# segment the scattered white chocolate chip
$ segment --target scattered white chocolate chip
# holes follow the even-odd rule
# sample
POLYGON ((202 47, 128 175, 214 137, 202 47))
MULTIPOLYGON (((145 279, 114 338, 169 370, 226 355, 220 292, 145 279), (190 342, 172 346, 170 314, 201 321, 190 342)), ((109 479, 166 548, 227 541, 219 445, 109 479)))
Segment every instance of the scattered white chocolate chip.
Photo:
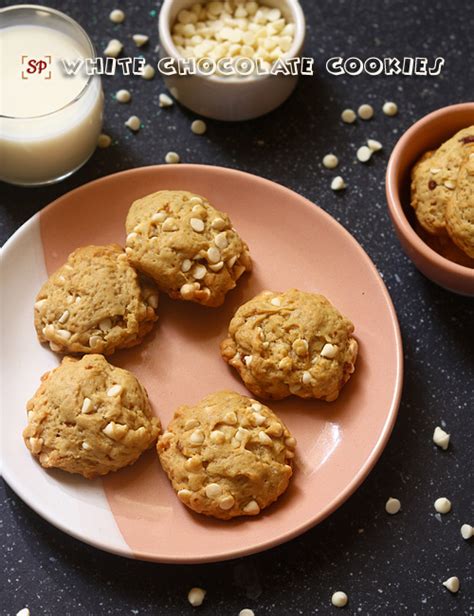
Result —
POLYGON ((348 108, 348 109, 343 110, 341 114, 341 118, 344 123, 352 124, 356 120, 357 116, 354 110, 348 108))
POLYGON ((360 118, 364 120, 368 120, 372 118, 374 114, 374 110, 372 106, 368 104, 362 104, 358 109, 358 114, 360 118))
POLYGON ((369 148, 372 152, 376 152, 382 150, 383 146, 382 145, 379 141, 372 139, 368 139, 367 142, 367 144, 369 148))
POLYGON ((228 243, 227 236, 225 231, 222 231, 215 236, 214 241, 216 245, 220 250, 224 250, 228 245, 228 243))
POLYGON ((89 450, 92 449, 91 445, 86 441, 85 440, 82 444, 82 448, 85 450, 89 450))
POLYGON ((448 449, 450 439, 450 435, 444 431, 441 427, 437 426, 434 431, 433 438, 433 442, 439 447, 444 450, 448 449))
POLYGON ((72 335, 70 331, 63 329, 58 329, 56 332, 57 335, 64 340, 68 340, 71 336, 72 335))
POLYGON ((235 425, 238 421, 236 413, 232 411, 230 411, 224 415, 223 422, 229 425, 235 425))
POLYGON ((273 306, 280 307, 281 305, 281 301, 279 297, 275 297, 271 299, 270 302, 273 306))
POLYGON ((134 241, 138 235, 136 232, 132 232, 128 234, 126 238, 126 243, 130 243, 134 241))
POLYGON ((301 339, 299 338, 294 341, 292 345, 292 348, 296 354, 297 355, 301 357, 305 356, 308 352, 308 343, 305 339, 301 339))
POLYGON ((184 499, 186 499, 192 495, 192 493, 190 490, 186 489, 182 489, 177 492, 178 497, 182 500, 184 499))
POLYGON ((254 423, 258 426, 259 426, 263 425, 266 421, 266 417, 260 413, 254 413, 252 418, 253 422, 254 423))
POLYGON ((114 58, 118 57, 121 52, 123 48, 123 44, 118 40, 117 39, 113 39, 111 40, 110 40, 103 52, 104 55, 108 57, 114 57, 114 58))
POLYGON ((185 430, 190 430, 199 426, 200 424, 198 423, 200 422, 195 419, 191 419, 187 421, 186 420, 184 427, 185 430))
POLYGON ((122 103, 126 103, 130 102, 131 98, 131 94, 128 90, 124 89, 123 89, 116 91, 115 97, 118 102, 122 103))
POLYGON ((434 507, 437 512, 441 514, 446 514, 450 512, 452 507, 450 500, 444 497, 439 497, 434 503, 434 507))
POLYGON ((219 500, 219 507, 223 510, 228 510, 232 508, 234 504, 235 501, 231 494, 223 497, 219 500))
POLYGON ((215 498, 221 495, 222 491, 222 489, 220 485, 216 483, 210 483, 212 484, 208 484, 205 488, 205 493, 208 498, 215 498))
POLYGON ((207 273, 207 270, 205 266, 201 264, 196 264, 193 269, 192 272, 193 279, 200 280, 204 279, 207 273))
POLYGON ((37 454, 40 452, 43 444, 43 440, 42 438, 30 437, 29 442, 32 453, 37 454))
POLYGON ((47 303, 47 299, 42 299, 35 302, 34 306, 36 310, 41 310, 42 307, 47 303))
POLYGON ((339 607, 343 607, 347 605, 348 601, 348 597, 346 593, 342 591, 338 591, 334 592, 331 598, 331 602, 334 606, 339 607))
POLYGON ((249 367, 251 365, 253 358, 253 356, 251 355, 247 356, 244 356, 243 360, 246 366, 249 367))
POLYGON ((249 434, 249 430, 245 429, 246 428, 239 427, 237 431, 236 430, 235 438, 237 441, 242 442, 249 434))
POLYGON ((174 231, 178 229, 178 226, 175 219, 172 217, 167 217, 163 222, 162 227, 162 231, 167 232, 169 232, 174 231))
POLYGON ((138 116, 134 115, 133 115, 128 118, 128 120, 124 123, 126 127, 135 132, 139 131, 141 126, 141 122, 138 116))
POLYGON ((172 99, 168 94, 164 93, 160 93, 159 98, 159 106, 163 108, 169 107, 173 106, 174 103, 172 99))
POLYGON ((102 149, 108 148, 110 146, 112 142, 112 138, 108 135, 104 133, 103 133, 99 135, 97 142, 97 146, 102 149))
POLYGON ((323 166, 329 169, 333 169, 337 167, 339 163, 338 159, 334 154, 330 153, 330 154, 325 155, 322 160, 323 166))
POLYGON ((141 77, 147 80, 150 80, 154 78, 156 72, 154 68, 154 67, 149 64, 146 64, 143 68, 141 72, 141 77))
POLYGON ((385 102, 382 108, 383 113, 388 116, 395 116, 398 112, 398 106, 393 102, 387 101, 389 102, 385 102))
POLYGON ((176 152, 170 151, 165 156, 165 162, 169 164, 175 164, 180 162, 180 157, 176 152))
POLYGON ((30 616, 30 610, 26 607, 17 612, 16 616, 30 616))
POLYGON ((204 442, 205 438, 204 432, 200 429, 198 429, 193 432, 190 437, 190 442, 195 445, 200 445, 204 442))
POLYGON ((243 507, 243 512, 254 515, 259 513, 260 512, 260 508, 258 504, 255 500, 251 500, 248 504, 243 507))
POLYGON ((226 223, 225 220, 219 217, 217 217, 212 221, 211 226, 212 229, 221 231, 226 227, 226 223))
POLYGON ((472 537, 474 536, 474 527, 467 523, 462 525, 460 530, 462 538, 466 540, 468 540, 472 537))
POLYGON ((346 184, 344 180, 341 176, 335 176, 331 182, 331 189, 335 191, 337 191, 345 189, 347 185, 346 184))
POLYGON ((260 431, 258 435, 259 441, 261 444, 266 445, 270 445, 270 447, 273 443, 272 439, 263 431, 260 431))
POLYGON ((182 263, 181 267, 181 271, 184 273, 186 273, 191 270, 192 265, 192 261, 189 259, 185 259, 182 263))
POLYGON ((365 146, 360 146, 362 147, 359 147, 356 154, 357 158, 359 161, 364 163, 369 161, 372 155, 372 151, 369 147, 365 146))
POLYGON ((151 218, 152 223, 153 222, 157 222, 159 223, 164 221, 167 217, 166 212, 162 211, 160 211, 158 212, 153 214, 151 218))
POLYGON ((204 231, 205 225, 204 221, 199 218, 194 218, 194 217, 190 219, 190 224, 192 228, 195 232, 201 233, 204 231))
POLYGON ((289 448, 294 450, 296 447, 296 443, 297 445, 296 439, 293 437, 287 437, 285 440, 285 446, 289 448))
POLYGON ((63 324, 68 320, 70 315, 69 310, 64 310, 64 311, 58 320, 59 323, 63 324))
POLYGON ((112 386, 107 390, 107 396, 110 397, 114 397, 119 395, 122 391, 122 385, 118 384, 116 384, 112 386))
POLYGON ((388 514, 393 515, 397 514, 401 509, 401 503, 399 499, 391 497, 389 497, 385 505, 385 510, 388 514))
POLYGON ((180 293, 183 298, 186 299, 191 299, 194 295, 195 288, 193 284, 187 283, 183 285, 182 285, 180 289, 180 293))
POLYGON ((244 608, 239 612, 238 616, 255 616, 255 615, 254 611, 248 608, 244 608))
POLYGON ((113 9, 109 15, 109 18, 112 22, 117 23, 121 23, 123 22, 125 18, 125 12, 119 9, 113 9))
POLYGON ((210 441, 216 444, 221 444, 225 442, 225 435, 222 431, 218 430, 212 430, 210 434, 210 441))
POLYGON ((81 413, 87 414, 93 410, 93 407, 91 399, 87 397, 85 397, 82 404, 81 409, 81 413))
POLYGON ((191 126, 191 130, 194 134, 199 135, 203 135, 207 130, 207 126, 205 122, 203 120, 197 119, 192 122, 191 126))
POLYGON ((251 408, 253 412, 257 412, 257 413, 261 411, 262 410, 262 406, 260 403, 256 402, 254 402, 253 404, 252 402, 251 408))
POLYGON ((99 323, 99 329, 104 332, 105 332, 109 331, 112 327, 112 321, 109 317, 102 319, 99 323))
POLYGON ((330 343, 326 343, 323 347, 321 351, 320 355, 325 358, 332 359, 336 356, 337 352, 337 346, 330 343))
POLYGON ((456 188, 456 184, 454 181, 448 180, 444 182, 444 186, 450 190, 454 190, 456 188))
POLYGON ((188 602, 194 607, 199 607, 203 602, 207 591, 197 587, 193 587, 188 593, 188 602))
POLYGON ((439 168, 431 168, 430 171, 431 174, 435 175, 441 171, 441 169, 439 168))
POLYGON ((131 37, 137 47, 141 47, 148 43, 149 39, 150 38, 146 35, 142 34, 135 34, 131 37))
POLYGON ((302 375, 302 380, 303 384, 307 385, 311 383, 312 381, 312 377, 309 371, 304 371, 302 375))
POLYGON ((212 246, 207 250, 207 255, 209 262, 215 264, 220 262, 221 255, 219 250, 216 246, 212 246))
POLYGON ((458 577, 457 576, 453 576, 441 583, 452 593, 457 593, 459 590, 460 586, 460 582, 458 577))

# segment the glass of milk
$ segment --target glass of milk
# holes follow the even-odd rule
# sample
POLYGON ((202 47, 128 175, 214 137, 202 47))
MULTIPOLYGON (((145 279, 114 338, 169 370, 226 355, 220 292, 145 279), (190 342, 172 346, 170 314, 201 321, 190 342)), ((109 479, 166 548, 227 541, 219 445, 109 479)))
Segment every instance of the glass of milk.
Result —
POLYGON ((94 152, 102 124, 103 96, 99 75, 87 75, 84 67, 74 75, 67 75, 63 61, 69 63, 96 57, 92 42, 79 24, 61 12, 43 6, 19 5, 0 10, 0 67, 1 81, 0 104, 0 180, 23 186, 42 185, 61 181, 82 166, 94 152))

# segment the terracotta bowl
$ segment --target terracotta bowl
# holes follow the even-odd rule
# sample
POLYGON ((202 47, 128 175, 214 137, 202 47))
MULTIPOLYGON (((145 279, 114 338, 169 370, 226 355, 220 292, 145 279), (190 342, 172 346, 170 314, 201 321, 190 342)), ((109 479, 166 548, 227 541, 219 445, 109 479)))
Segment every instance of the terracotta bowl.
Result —
POLYGON ((415 229, 416 218, 410 204, 410 174, 413 166, 422 154, 428 150, 437 148, 443 142, 461 129, 474 124, 474 103, 463 103, 442 108, 427 115, 410 127, 402 136, 393 150, 388 165, 386 177, 386 194, 390 216, 403 249, 419 270, 432 281, 448 290, 464 295, 474 296, 474 269, 454 262, 444 257, 428 245, 415 229))

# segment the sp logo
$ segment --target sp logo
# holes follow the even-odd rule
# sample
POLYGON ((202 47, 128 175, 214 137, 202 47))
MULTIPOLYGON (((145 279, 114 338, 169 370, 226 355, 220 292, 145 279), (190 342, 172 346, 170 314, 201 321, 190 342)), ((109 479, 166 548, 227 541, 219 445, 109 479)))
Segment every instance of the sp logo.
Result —
POLYGON ((46 80, 51 79, 51 70, 50 68, 52 59, 50 55, 46 55, 38 58, 32 58, 26 55, 21 55, 21 62, 22 67, 21 78, 26 80, 33 76, 38 76, 46 80))

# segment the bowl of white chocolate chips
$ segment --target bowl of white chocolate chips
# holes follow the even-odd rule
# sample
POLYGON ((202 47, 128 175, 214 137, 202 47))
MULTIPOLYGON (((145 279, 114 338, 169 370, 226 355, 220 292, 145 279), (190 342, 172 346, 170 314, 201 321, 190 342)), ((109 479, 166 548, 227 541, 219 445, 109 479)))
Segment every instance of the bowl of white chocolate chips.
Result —
POLYGON ((268 113, 283 103, 295 88, 301 68, 300 61, 305 32, 305 22, 303 12, 297 0, 275 0, 255 1, 233 0, 198 3, 187 0, 165 0, 159 16, 160 58, 167 87, 179 102, 200 115, 218 120, 237 121, 255 118, 268 113))

